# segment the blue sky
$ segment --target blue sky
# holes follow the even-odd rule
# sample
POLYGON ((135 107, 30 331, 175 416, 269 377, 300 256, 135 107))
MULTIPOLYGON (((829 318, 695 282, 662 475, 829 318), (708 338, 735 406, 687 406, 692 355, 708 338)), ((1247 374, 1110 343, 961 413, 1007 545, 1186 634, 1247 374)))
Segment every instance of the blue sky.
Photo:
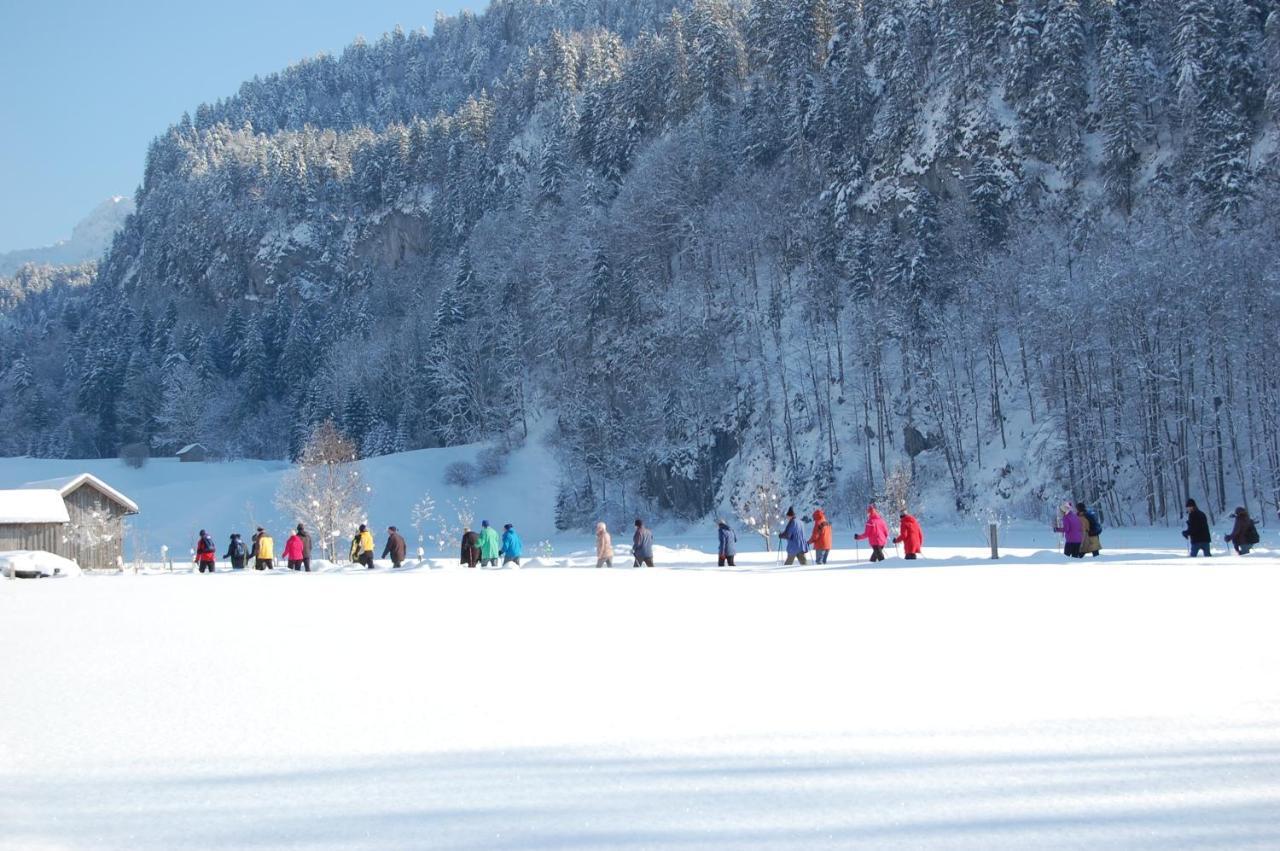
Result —
POLYGON ((112 195, 131 195, 140 181, 147 144, 186 111, 236 91, 243 80, 271 72, 319 52, 337 53, 359 34, 371 41, 400 23, 407 31, 430 26, 437 10, 454 13, 463 8, 484 9, 487 0, 222 0, 218 3, 152 0, 0 0, 0 251, 47 245, 69 236, 73 225, 96 205, 112 195))

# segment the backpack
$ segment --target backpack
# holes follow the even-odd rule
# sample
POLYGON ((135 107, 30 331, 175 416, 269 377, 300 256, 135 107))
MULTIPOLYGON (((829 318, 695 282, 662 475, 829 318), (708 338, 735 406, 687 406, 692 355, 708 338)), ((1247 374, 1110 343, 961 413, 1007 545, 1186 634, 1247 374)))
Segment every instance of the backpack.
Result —
POLYGON ((1245 535, 1247 544, 1254 545, 1260 543, 1260 535, 1254 522, 1250 521, 1248 528, 1245 535))
POLYGON ((1085 515, 1089 522, 1090 526, 1088 534, 1092 537, 1100 536, 1102 529, 1100 521, 1095 513, 1089 510, 1085 515))
POLYGON ((246 547, 244 543, 241 539, 237 539, 233 545, 231 550, 233 558, 244 558, 247 553, 246 547))

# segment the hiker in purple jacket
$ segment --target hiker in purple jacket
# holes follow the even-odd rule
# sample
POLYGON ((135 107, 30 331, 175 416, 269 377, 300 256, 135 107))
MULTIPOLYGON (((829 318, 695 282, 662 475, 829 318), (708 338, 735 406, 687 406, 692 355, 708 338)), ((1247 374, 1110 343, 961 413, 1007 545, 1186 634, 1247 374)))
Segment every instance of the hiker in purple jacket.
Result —
POLYGON ((1065 538, 1064 555, 1075 558, 1083 558, 1081 547, 1085 536, 1082 519, 1074 508, 1068 505, 1061 516, 1058 523, 1055 527, 1055 531, 1063 533, 1065 538))

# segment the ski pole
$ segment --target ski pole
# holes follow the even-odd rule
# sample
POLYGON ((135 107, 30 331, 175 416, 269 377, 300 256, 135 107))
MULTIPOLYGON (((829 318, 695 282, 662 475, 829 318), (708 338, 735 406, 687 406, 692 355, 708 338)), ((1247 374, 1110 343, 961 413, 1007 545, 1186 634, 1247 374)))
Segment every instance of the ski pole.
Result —
POLYGON ((854 538, 855 550, 855 560, 860 563, 861 559, 860 552, 860 546, 857 537, 854 538))

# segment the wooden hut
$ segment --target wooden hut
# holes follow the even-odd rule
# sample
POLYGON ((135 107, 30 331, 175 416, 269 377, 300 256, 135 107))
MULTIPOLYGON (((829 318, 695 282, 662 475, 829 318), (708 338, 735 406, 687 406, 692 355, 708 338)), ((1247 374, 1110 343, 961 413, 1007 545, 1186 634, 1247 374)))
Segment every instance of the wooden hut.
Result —
POLYGON ((25 484, 18 489, 0 491, 0 550, 37 550, 49 552, 74 560, 84 569, 105 569, 117 567, 123 561, 123 517, 139 512, 137 504, 93 475, 85 473, 75 476, 25 484))
POLYGON ((201 444, 196 443, 185 446, 176 453, 180 463, 201 462, 206 462, 208 454, 207 449, 201 444))

